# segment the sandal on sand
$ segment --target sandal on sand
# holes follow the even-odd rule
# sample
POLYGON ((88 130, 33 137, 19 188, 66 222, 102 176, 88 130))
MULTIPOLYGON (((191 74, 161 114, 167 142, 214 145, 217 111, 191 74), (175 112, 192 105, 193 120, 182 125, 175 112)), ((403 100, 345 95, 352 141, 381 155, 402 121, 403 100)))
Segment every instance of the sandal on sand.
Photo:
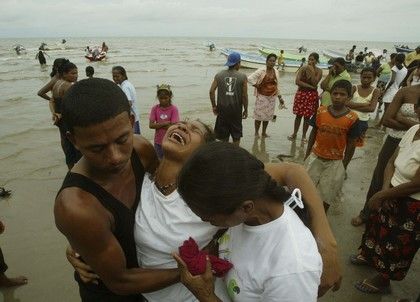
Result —
POLYGON ((296 140, 296 136, 294 135, 290 135, 286 138, 290 141, 295 141, 296 140))
POLYGON ((369 263, 362 255, 358 254, 354 254, 349 257, 350 262, 355 265, 369 265, 369 263))
POLYGON ((389 294, 390 292, 390 286, 380 287, 375 286, 369 283, 368 284, 368 279, 364 279, 363 281, 359 281, 354 284, 355 288, 362 292, 370 294, 389 294))
POLYGON ((361 217, 360 216, 356 216, 358 217, 355 217, 351 219, 351 223, 352 225, 357 227, 358 226, 363 225, 365 223, 361 217))

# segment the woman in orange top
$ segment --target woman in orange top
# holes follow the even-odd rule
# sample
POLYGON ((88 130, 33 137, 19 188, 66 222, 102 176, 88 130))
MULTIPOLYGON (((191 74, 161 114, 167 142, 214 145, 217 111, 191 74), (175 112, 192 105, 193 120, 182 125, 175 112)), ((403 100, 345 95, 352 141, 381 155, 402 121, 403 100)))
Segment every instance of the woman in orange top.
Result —
POLYGON ((256 96, 256 101, 254 110, 255 128, 255 136, 259 137, 259 130, 262 121, 263 125, 262 132, 262 137, 268 137, 266 131, 269 121, 273 120, 276 100, 278 98, 281 106, 284 106, 284 102, 279 92, 278 86, 279 74, 278 70, 274 69, 276 63, 277 57, 275 54, 268 54, 266 61, 266 67, 259 69, 250 75, 248 78, 249 83, 255 87, 254 95, 256 96))

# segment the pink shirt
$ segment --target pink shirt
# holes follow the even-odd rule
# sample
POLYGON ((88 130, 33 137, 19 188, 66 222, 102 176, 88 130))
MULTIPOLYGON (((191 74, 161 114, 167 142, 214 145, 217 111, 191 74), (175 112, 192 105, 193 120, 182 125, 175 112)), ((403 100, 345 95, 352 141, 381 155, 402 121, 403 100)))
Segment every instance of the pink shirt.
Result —
MULTIPOLYGON (((154 106, 153 106, 150 114, 149 121, 158 123, 170 121, 171 123, 175 123, 179 121, 179 115, 177 107, 174 105, 170 105, 169 107, 163 108, 158 104, 154 106)), ((155 129, 155 133, 154 142, 157 144, 161 145, 162 143, 163 138, 167 130, 166 128, 155 129)))

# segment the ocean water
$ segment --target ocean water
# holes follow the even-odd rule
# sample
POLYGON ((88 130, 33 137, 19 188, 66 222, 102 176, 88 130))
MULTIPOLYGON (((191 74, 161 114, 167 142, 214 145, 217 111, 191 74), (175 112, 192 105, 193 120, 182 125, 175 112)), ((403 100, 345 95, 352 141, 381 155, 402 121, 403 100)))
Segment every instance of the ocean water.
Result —
MULTIPOLYGON (((167 83, 171 85, 174 93, 173 103, 180 109, 181 117, 197 117, 209 123, 215 122, 211 111, 208 94, 209 87, 215 74, 224 67, 225 57, 217 51, 210 52, 206 46, 208 38, 99 38, 68 38, 64 49, 60 49, 60 39, 0 39, 0 170, 0 184, 4 184, 13 179, 25 176, 36 177, 53 167, 64 164, 63 155, 59 147, 58 130, 52 124, 47 102, 35 94, 48 81, 52 63, 55 58, 62 57, 68 58, 79 67, 79 79, 85 78, 85 67, 91 64, 95 69, 95 76, 111 79, 111 68, 115 65, 121 65, 126 68, 129 80, 136 86, 142 131, 147 138, 152 139, 154 134, 148 127, 148 115, 152 106, 156 103, 156 84, 167 83), (107 60, 102 62, 88 62, 84 57, 86 45, 99 45, 105 40, 109 48, 107 60), (35 56, 41 42, 45 42, 51 50, 47 51, 47 68, 41 68, 35 56), (28 53, 17 56, 13 49, 14 44, 23 44, 28 53)), ((258 52, 258 47, 263 44, 281 47, 285 49, 296 49, 303 44, 308 50, 308 54, 312 51, 321 51, 328 48, 345 52, 355 43, 361 49, 366 46, 370 48, 393 50, 393 43, 346 41, 287 40, 248 38, 213 38, 216 47, 226 47, 248 52, 258 52)), ((296 90, 293 73, 283 73, 280 82, 281 92, 290 108, 280 114, 280 124, 283 119, 289 120, 293 118, 291 111, 293 96, 296 90)), ((249 119, 244 122, 244 127, 252 130, 244 132, 244 141, 253 136, 252 126, 253 120, 249 119)), ((253 104, 252 89, 249 89, 249 112, 252 117, 253 104)), ((283 125, 276 132, 291 128, 290 122, 283 121, 283 125)), ((244 70, 247 74, 251 70, 244 70)))

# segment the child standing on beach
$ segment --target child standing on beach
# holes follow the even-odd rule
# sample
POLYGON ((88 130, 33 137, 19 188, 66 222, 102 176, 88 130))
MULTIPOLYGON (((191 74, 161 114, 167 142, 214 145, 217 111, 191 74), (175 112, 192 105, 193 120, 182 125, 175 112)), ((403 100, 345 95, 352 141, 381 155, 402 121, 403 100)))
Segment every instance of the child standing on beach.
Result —
POLYGON ((162 141, 168 127, 173 124, 179 122, 179 117, 178 108, 172 104, 171 100, 173 95, 171 90, 170 85, 162 84, 157 86, 157 97, 160 103, 154 106, 153 106, 150 114, 149 123, 149 129, 155 129, 154 146, 159 159, 163 158, 162 141))
POLYGON ((355 145, 355 141, 360 135, 360 123, 356 113, 347 108, 345 105, 351 98, 352 86, 350 82, 346 80, 339 80, 333 84, 331 91, 331 96, 332 104, 327 107, 323 106, 319 107, 316 114, 312 118, 310 123, 313 127, 309 140, 305 160, 305 167, 320 193, 326 211, 336 198, 342 186, 345 175, 345 170, 354 153, 355 145))
POLYGON ((281 70, 284 71, 285 64, 284 51, 285 50, 280 50, 280 52, 278 58, 278 68, 279 70, 281 66, 281 70))
POLYGON ((353 96, 351 100, 346 103, 346 106, 352 110, 357 113, 360 122, 361 130, 361 135, 356 144, 357 147, 362 147, 364 144, 364 137, 366 132, 368 128, 368 122, 370 118, 370 113, 375 111, 378 101, 380 94, 380 90, 372 85, 376 78, 375 70, 371 67, 365 67, 361 72, 360 79, 361 85, 353 86, 353 96))

